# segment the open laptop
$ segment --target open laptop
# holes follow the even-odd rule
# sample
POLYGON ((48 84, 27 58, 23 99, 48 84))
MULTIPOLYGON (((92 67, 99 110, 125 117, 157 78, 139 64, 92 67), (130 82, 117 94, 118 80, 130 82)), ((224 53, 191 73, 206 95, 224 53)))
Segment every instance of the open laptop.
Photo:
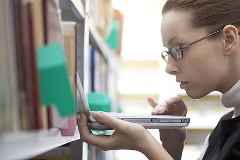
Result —
MULTIPOLYGON (((129 114, 121 113, 109 112, 105 112, 118 119, 134 123, 137 123, 143 126, 144 128, 149 129, 170 129, 184 127, 188 126, 189 122, 190 122, 190 118, 182 116, 162 115, 141 114, 129 114)), ((114 129, 102 124, 95 120, 94 115, 94 111, 90 111, 90 109, 83 89, 82 84, 78 75, 77 76, 77 86, 78 94, 77 92, 78 101, 81 101, 78 109, 77 113, 77 117, 79 118, 81 112, 85 112, 88 118, 88 125, 89 129, 98 130, 110 130, 114 129)))

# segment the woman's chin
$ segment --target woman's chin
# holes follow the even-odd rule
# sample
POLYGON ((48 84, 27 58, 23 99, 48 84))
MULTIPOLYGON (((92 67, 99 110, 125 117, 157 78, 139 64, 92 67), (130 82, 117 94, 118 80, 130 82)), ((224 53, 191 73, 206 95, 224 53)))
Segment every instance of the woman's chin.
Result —
POLYGON ((202 93, 198 93, 194 92, 195 93, 191 92, 187 92, 186 90, 186 94, 192 99, 200 99, 206 96, 207 95, 209 94, 207 93, 208 94, 204 93, 206 94, 202 93))

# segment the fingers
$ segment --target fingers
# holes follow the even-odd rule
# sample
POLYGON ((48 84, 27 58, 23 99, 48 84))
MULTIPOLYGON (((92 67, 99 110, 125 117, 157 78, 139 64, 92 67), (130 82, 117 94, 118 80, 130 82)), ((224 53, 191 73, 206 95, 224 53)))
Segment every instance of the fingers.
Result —
POLYGON ((138 124, 132 123, 114 118, 103 112, 97 112, 94 114, 94 118, 101 123, 115 129, 114 133, 110 136, 95 135, 91 133, 87 126, 87 117, 83 114, 81 114, 79 121, 78 119, 78 124, 80 135, 81 140, 89 144, 100 148, 104 150, 115 149, 136 149, 140 148, 139 146, 139 142, 146 134, 147 133, 144 127, 138 124))
POLYGON ((163 104, 157 105, 156 101, 155 101, 151 98, 150 97, 147 99, 149 103, 152 107, 154 107, 152 111, 152 114, 158 114, 171 115, 186 116, 187 112, 187 108, 185 104, 181 98, 177 96, 175 97, 173 97, 165 101, 163 104), (155 108, 154 106, 155 104, 155 108))
POLYGON ((180 97, 176 96, 177 97, 173 97, 169 99, 166 103, 169 109, 168 113, 169 112, 171 114, 183 116, 186 116, 187 112, 187 108, 184 102, 180 97))
POLYGON ((153 107, 152 114, 159 114, 163 112, 163 106, 167 103, 165 102, 162 104, 158 104, 154 109, 153 107))
POLYGON ((149 97, 147 97, 147 100, 148 102, 153 108, 157 106, 158 104, 153 98, 149 97))
POLYGON ((80 117, 77 121, 78 127, 80 134, 81 137, 88 137, 91 132, 90 131, 88 128, 87 123, 87 118, 85 114, 83 113, 81 113, 80 117))
POLYGON ((90 144, 91 144, 95 141, 89 141, 95 139, 93 134, 92 134, 88 128, 87 124, 88 122, 87 123, 87 118, 85 114, 83 113, 81 113, 80 118, 77 120, 78 128, 80 134, 80 138, 81 140, 86 142, 90 144))
POLYGON ((183 100, 178 96, 174 96, 176 97, 173 97, 168 100, 167 99, 167 104, 171 105, 169 104, 175 104, 179 105, 180 104, 184 104, 183 100))
POLYGON ((92 145, 103 148, 103 149, 107 147, 106 142, 108 142, 108 136, 99 136, 92 134, 90 130, 88 129, 87 122, 87 118, 85 114, 83 113, 81 113, 81 115, 77 122, 79 131, 80 133, 80 139, 85 142, 91 145, 92 145))
POLYGON ((151 114, 155 115, 153 114, 159 114, 159 112, 163 109, 161 108, 165 105, 165 101, 163 104, 158 104, 153 98, 149 97, 148 96, 147 100, 149 104, 153 107, 153 109, 151 113, 151 114))
POLYGON ((107 126, 116 130, 124 130, 124 127, 127 127, 129 124, 129 122, 118 119, 115 118, 103 112, 95 112, 94 115, 95 119, 101 123, 107 126))
POLYGON ((140 125, 135 124, 117 119, 110 116, 103 112, 97 112, 94 114, 94 118, 101 123, 115 129, 114 133, 110 136, 102 135, 95 135, 91 133, 87 127, 87 119, 85 115, 81 115, 81 116, 78 122, 79 129, 80 135, 81 140, 89 144, 100 148, 104 150, 115 149, 122 149, 127 148, 132 146, 128 145, 124 145, 125 143, 130 144, 128 139, 131 134, 137 131, 137 130, 141 132, 144 128, 140 125))

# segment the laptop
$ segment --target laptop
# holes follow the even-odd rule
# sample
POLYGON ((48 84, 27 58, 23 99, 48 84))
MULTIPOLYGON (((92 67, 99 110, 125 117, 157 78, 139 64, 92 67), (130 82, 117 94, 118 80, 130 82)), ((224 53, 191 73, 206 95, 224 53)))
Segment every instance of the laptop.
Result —
MULTIPOLYGON (((188 125, 190 121, 190 118, 182 116, 165 115, 161 115, 141 114, 128 114, 124 113, 106 112, 108 114, 115 118, 130 122, 139 124, 143 126, 144 128, 149 129, 171 129, 183 127, 189 126, 188 125)), ((97 121, 94 117, 94 111, 90 111, 90 108, 85 94, 79 77, 77 73, 77 90, 78 90, 77 94, 78 104, 82 105, 78 105, 77 118, 79 118, 81 112, 85 112, 87 116, 88 120, 88 125, 89 129, 94 130, 110 130, 114 129, 104 125, 97 121)))

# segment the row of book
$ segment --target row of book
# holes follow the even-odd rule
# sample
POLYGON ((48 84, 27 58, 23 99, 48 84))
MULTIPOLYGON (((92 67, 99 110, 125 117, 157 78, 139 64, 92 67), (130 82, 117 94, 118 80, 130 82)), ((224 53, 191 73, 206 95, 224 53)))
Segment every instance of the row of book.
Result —
POLYGON ((108 76, 109 72, 108 60, 96 49, 90 45, 89 48, 90 68, 89 66, 90 80, 89 79, 90 84, 90 91, 93 92, 108 93, 108 76))
POLYGON ((110 33, 111 29, 111 24, 114 13, 114 10, 112 6, 112 0, 89 0, 90 5, 89 9, 90 15, 94 22, 94 24, 98 30, 100 35, 103 39, 107 38, 110 33))
POLYGON ((59 127, 65 135, 74 134, 76 125, 75 111, 76 109, 75 99, 76 87, 75 83, 76 77, 76 46, 77 42, 76 33, 76 22, 63 22, 61 19, 59 4, 58 0, 0 0, 0 7, 0 69, 0 132, 22 130, 35 130, 59 127))

